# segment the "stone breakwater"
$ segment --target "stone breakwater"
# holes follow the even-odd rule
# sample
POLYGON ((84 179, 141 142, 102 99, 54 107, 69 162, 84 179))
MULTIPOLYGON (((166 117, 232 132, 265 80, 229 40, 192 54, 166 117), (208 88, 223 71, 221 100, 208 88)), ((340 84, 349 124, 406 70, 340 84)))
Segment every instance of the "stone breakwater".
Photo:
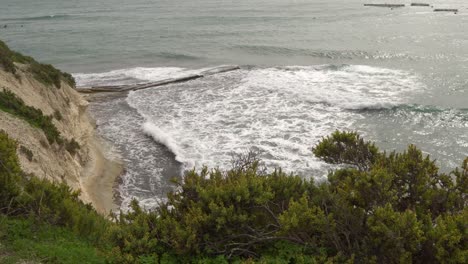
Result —
POLYGON ((192 80, 220 73, 228 72, 238 70, 241 68, 236 65, 234 66, 222 66, 206 70, 201 72, 197 74, 190 74, 183 76, 175 78, 170 78, 154 82, 142 83, 143 84, 125 85, 103 86, 82 87, 78 87, 77 90, 81 93, 91 93, 114 92, 124 92, 133 91, 162 86, 170 84, 186 82, 192 80))

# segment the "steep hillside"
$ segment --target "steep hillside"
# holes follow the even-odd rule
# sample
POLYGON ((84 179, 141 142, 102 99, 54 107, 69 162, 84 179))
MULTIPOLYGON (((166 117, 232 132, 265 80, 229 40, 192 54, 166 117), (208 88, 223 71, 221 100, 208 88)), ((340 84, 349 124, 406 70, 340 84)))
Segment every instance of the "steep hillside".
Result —
POLYGON ((5 131, 19 143, 18 153, 23 171, 58 182, 65 182, 74 189, 82 190, 81 198, 86 202, 91 202, 99 212, 105 213, 114 208, 113 201, 113 186, 115 177, 119 175, 122 167, 118 162, 107 160, 104 156, 98 140, 95 134, 93 123, 86 111, 88 103, 74 90, 74 80, 69 74, 63 73, 49 65, 40 64, 31 58, 12 51, 0 41, 0 100, 0 125, 0 129, 5 131), (40 111, 44 117, 39 119, 40 111), (18 110, 21 104, 23 110, 18 110))

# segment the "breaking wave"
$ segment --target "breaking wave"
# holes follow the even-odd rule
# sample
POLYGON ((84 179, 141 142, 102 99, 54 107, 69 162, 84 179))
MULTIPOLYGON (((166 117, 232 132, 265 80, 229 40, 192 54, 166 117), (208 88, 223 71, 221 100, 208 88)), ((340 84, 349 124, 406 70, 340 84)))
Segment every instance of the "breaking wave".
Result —
POLYGON ((181 158, 179 153, 181 153, 182 152, 174 141, 171 137, 161 130, 155 125, 149 122, 145 122, 142 126, 143 131, 148 135, 152 137, 155 141, 165 146, 175 155, 175 159, 180 162, 183 162, 183 158, 181 158))
POLYGON ((232 161, 232 153, 240 153, 250 150, 257 152, 262 160, 271 168, 279 167, 303 175, 316 175, 320 171, 319 178, 326 171, 327 165, 313 157, 310 149, 321 137, 330 133, 337 129, 352 129, 354 122, 364 117, 358 110, 369 109, 390 109, 405 104, 412 94, 424 90, 424 86, 420 83, 418 77, 409 72, 358 65, 318 65, 305 67, 295 66, 259 69, 255 68, 242 70, 214 75, 184 83, 170 85, 156 89, 143 90, 130 93, 127 101, 145 120, 143 127, 145 133, 152 136, 154 140, 166 146, 186 168, 206 166, 211 167, 229 168, 232 161))

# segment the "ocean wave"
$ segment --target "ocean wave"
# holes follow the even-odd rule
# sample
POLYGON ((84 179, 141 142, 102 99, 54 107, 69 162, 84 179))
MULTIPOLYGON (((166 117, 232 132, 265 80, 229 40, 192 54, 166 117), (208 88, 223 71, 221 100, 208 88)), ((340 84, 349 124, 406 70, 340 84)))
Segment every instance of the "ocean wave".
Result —
POLYGON ((399 105, 405 103, 405 96, 418 91, 424 90, 425 86, 420 82, 418 76, 409 72, 397 70, 360 65, 343 65, 294 66, 260 69, 250 71, 242 84, 250 88, 259 87, 270 90, 287 92, 291 95, 311 103, 319 103, 342 108, 348 110, 371 109, 391 108, 399 105))
POLYGON ((160 129, 154 124, 150 122, 145 122, 142 126, 144 133, 150 136, 157 142, 163 145, 169 149, 175 156, 175 159, 179 162, 183 163, 185 161, 182 156, 181 154, 182 152, 176 142, 170 136, 160 129))
POLYGON ((416 105, 404 105, 387 111, 386 115, 394 118, 398 118, 402 120, 407 120, 413 125, 418 124, 423 126, 428 129, 432 129, 436 127, 448 127, 464 129, 462 128, 468 128, 468 109, 443 108, 439 107, 432 106, 416 105))
MULTIPOLYGON (((361 65, 337 64, 327 64, 311 66, 291 66, 271 68, 244 68, 245 76, 241 81, 239 85, 253 87, 261 87, 262 89, 288 91, 293 96, 299 97, 311 103, 327 104, 350 110, 383 109, 388 109, 404 103, 404 95, 425 88, 419 81, 418 76, 405 71, 361 65)), ((101 73, 77 73, 73 74, 77 82, 77 86, 121 85, 151 82, 174 78, 178 78, 194 74, 201 74, 221 67, 197 69, 190 69, 174 67, 157 67, 153 68, 137 67, 136 68, 124 69, 101 73)))
POLYGON ((90 114, 92 114, 96 121, 98 133, 104 138, 112 143, 112 155, 118 155, 126 165, 124 173, 120 179, 119 189, 118 193, 121 204, 121 209, 125 210, 129 209, 130 202, 135 198, 142 202, 143 206, 148 209, 154 208, 160 200, 158 198, 166 197, 166 193, 175 187, 170 183, 170 178, 181 174, 181 164, 174 160, 174 155, 166 148, 160 146, 160 144, 154 144, 154 139, 143 132, 142 125, 146 120, 133 108, 128 106, 124 98, 119 98, 114 100, 94 102, 90 105, 90 114))
POLYGON ((364 114, 358 109, 391 109, 408 103, 411 93, 421 92, 425 88, 417 76, 409 72, 361 65, 342 65, 293 66, 270 68, 251 68, 209 76, 188 82, 163 87, 131 92, 126 100, 145 119, 144 132, 158 142, 167 146, 186 167, 200 168, 204 166, 226 169, 232 164, 232 153, 241 153, 254 149, 270 168, 281 168, 301 175, 323 177, 327 165, 312 156, 310 149, 321 137, 330 133, 337 129, 351 129, 355 122, 364 118, 364 114))

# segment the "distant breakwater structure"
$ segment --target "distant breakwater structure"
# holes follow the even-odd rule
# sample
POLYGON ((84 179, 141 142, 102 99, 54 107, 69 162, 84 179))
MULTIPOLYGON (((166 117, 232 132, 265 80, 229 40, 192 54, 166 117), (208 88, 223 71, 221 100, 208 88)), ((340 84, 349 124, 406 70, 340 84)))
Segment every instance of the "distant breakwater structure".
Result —
POLYGON ((434 9, 434 12, 452 12, 457 13, 458 11, 458 9, 442 8, 438 8, 440 9, 434 9))
POLYGON ((410 7, 411 6, 428 7, 431 5, 427 3, 411 3, 410 7))
MULTIPOLYGON (((401 8, 407 6, 404 4, 391 4, 383 3, 379 4, 375 3, 366 3, 368 4, 364 4, 364 6, 371 7, 379 7, 392 8, 390 9, 397 8, 401 8)), ((457 14, 459 10, 456 8, 436 8, 432 10, 435 12, 452 12, 456 14, 457 14)), ((434 6, 428 3, 419 3, 415 2, 410 4, 411 7, 429 7, 433 8, 434 6)))
POLYGON ((228 66, 221 66, 206 70, 196 74, 190 74, 183 76, 175 78, 164 79, 159 81, 127 85, 100 86, 82 87, 77 87, 76 90, 81 93, 105 93, 126 92, 145 89, 150 88, 167 85, 175 83, 180 83, 208 76, 231 71, 239 70, 241 66, 235 65, 230 65, 228 66))
POLYGON ((398 7, 405 7, 405 4, 364 4, 364 6, 381 7, 395 8, 398 7))

